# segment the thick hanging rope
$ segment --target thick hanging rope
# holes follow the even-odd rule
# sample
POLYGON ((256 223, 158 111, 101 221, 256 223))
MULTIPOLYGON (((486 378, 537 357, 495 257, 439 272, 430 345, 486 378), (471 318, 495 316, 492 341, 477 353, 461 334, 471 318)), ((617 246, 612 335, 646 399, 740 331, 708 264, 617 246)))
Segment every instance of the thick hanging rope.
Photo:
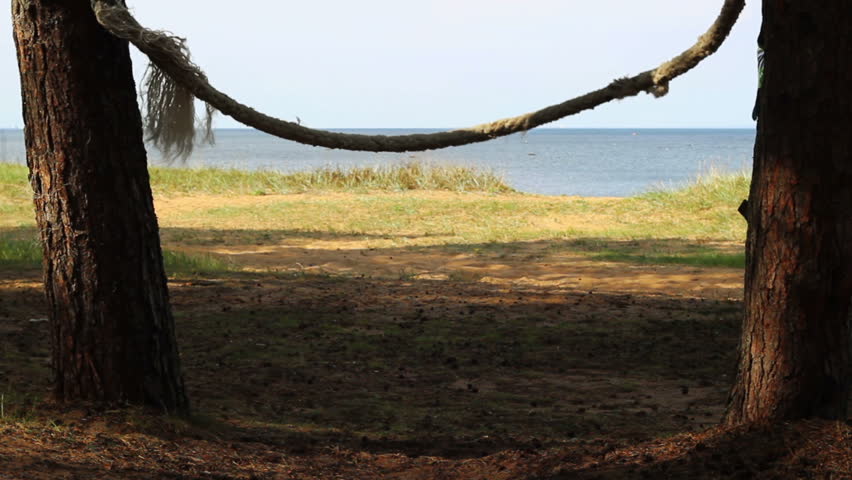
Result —
POLYGON ((266 115, 240 103, 210 85, 204 73, 191 61, 185 40, 164 32, 150 30, 141 26, 122 3, 114 0, 92 0, 93 9, 101 25, 117 37, 127 40, 148 56, 152 63, 143 90, 147 109, 146 130, 150 138, 164 151, 187 155, 192 147, 194 135, 194 112, 191 105, 193 96, 208 104, 205 131, 210 139, 210 106, 244 124, 275 136, 305 144, 336 149, 378 152, 382 151, 397 152, 430 150, 474 143, 529 130, 617 99, 621 99, 647 92, 659 97, 667 94, 670 81, 688 71, 717 50, 727 37, 745 4, 745 0, 725 0, 719 15, 707 32, 702 35, 694 45, 673 59, 652 70, 614 81, 605 87, 567 101, 533 112, 468 128, 427 134, 416 134, 395 136, 350 134, 313 129, 266 115))

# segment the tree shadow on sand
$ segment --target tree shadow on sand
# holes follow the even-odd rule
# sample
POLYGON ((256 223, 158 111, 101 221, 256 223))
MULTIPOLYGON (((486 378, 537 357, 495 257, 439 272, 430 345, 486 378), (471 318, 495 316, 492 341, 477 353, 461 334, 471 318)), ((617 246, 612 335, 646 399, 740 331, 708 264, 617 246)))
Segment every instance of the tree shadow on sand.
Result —
MULTIPOLYGON (((556 446, 579 439, 600 438, 633 441, 710 426, 719 420, 734 365, 740 305, 733 301, 582 292, 467 282, 424 280, 399 281, 317 276, 283 276, 241 273, 229 275, 216 282, 174 281, 171 287, 186 380, 196 412, 231 437, 274 444, 295 452, 334 445, 374 452, 403 452, 413 455, 480 456, 502 450, 556 446)), ((0 342, 4 350, 2 383, 21 393, 44 393, 45 383, 27 380, 47 377, 47 324, 28 321, 40 314, 41 294, 31 282, 28 287, 0 288, 0 342)))
MULTIPOLYGON (((719 422, 734 370, 741 306, 729 289, 689 290, 683 285, 735 281, 737 270, 606 262, 587 259, 588 252, 625 247, 609 240, 582 239, 569 241, 400 248, 353 249, 357 267, 345 272, 281 268, 276 272, 223 271, 210 278, 180 276, 170 282, 185 375, 196 417, 191 427, 171 429, 157 423, 133 427, 169 441, 192 435, 246 446, 245 456, 257 446, 308 459, 338 451, 393 458, 400 469, 415 469, 422 478, 607 478, 750 475, 765 471, 807 469, 817 454, 806 456, 805 464, 791 464, 786 432, 760 446, 761 433, 699 433, 719 422), (429 275, 416 272, 416 255, 449 260, 429 275), (558 280, 550 263, 558 263, 566 280, 581 272, 585 278, 613 276, 595 285, 558 280), (415 462, 424 455, 442 458, 424 466, 415 462), (409 265, 408 272, 394 274, 400 265, 409 265)), ((45 312, 37 268, 2 270, 0 282, 0 384, 6 393, 6 414, 39 413, 38 400, 48 392, 47 325, 40 321, 45 312)), ((321 467, 333 472, 355 467, 349 453, 321 467)), ((93 466, 65 459, 53 466, 71 472, 89 471, 93 466)), ((299 252, 308 258, 343 254, 337 249, 316 249, 299 252)), ((129 469, 120 478, 139 478, 160 470, 129 469)), ((657 244, 673 250, 689 248, 685 241, 669 240, 657 244)), ((200 475, 192 478, 230 478, 200 475)))

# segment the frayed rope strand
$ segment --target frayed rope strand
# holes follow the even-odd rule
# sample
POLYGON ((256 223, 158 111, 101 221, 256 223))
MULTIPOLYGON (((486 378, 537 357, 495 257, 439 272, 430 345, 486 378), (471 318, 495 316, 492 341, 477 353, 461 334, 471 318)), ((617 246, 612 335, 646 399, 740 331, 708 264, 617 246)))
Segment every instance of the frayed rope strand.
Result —
POLYGON ((533 112, 464 129, 432 133, 394 136, 349 134, 314 129, 268 116, 238 102, 210 85, 204 73, 191 61, 184 39, 162 32, 144 29, 123 5, 114 5, 110 0, 91 0, 98 22, 115 36, 129 41, 149 57, 152 63, 174 83, 173 87, 164 79, 148 85, 146 123, 151 137, 184 155, 192 148, 193 140, 187 141, 185 98, 177 92, 174 98, 163 98, 173 89, 184 89, 207 104, 206 135, 210 138, 210 113, 212 107, 244 124, 275 136, 305 144, 336 149, 377 152, 382 151, 396 152, 419 151, 465 145, 525 131, 598 106, 608 102, 633 96, 646 92, 659 97, 668 93, 670 81, 690 70, 718 49, 727 37, 745 5, 745 0, 725 0, 719 15, 707 32, 691 47, 673 59, 652 70, 614 81, 605 87, 567 101, 533 112), (172 122, 185 122, 170 132, 172 122), (152 85, 157 95, 151 96, 152 85), (155 110, 151 110, 152 99, 155 110))
POLYGON ((148 68, 143 79, 142 98, 143 108, 145 112, 143 120, 147 139, 160 149, 168 160, 178 157, 185 159, 189 156, 193 149, 195 141, 195 113, 194 102, 195 98, 189 90, 181 87, 155 65, 151 64, 148 68))
POLYGON ((166 32, 145 29, 129 13, 120 1, 113 0, 114 6, 103 0, 93 0, 92 4, 99 22, 111 25, 110 32, 117 37, 125 39, 136 45, 150 45, 149 57, 151 61, 143 77, 141 89, 144 128, 146 139, 163 152, 166 159, 173 160, 177 158, 186 159, 192 152, 196 142, 197 130, 201 133, 203 142, 213 143, 212 118, 215 110, 207 103, 202 119, 196 119, 195 98, 193 92, 160 67, 168 64, 170 72, 180 67, 188 74, 199 76, 198 80, 208 82, 199 68, 192 62, 186 40, 166 32), (157 52, 156 56, 152 56, 152 52, 157 52))

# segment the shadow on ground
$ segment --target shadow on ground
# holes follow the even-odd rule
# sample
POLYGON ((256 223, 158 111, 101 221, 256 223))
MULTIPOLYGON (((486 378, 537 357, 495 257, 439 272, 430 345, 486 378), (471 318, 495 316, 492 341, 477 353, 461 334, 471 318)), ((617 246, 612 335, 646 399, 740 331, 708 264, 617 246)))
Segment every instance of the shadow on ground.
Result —
MULTIPOLYGON (((218 280, 185 279, 171 284, 185 374, 197 415, 236 438, 276 445, 297 453, 330 445, 369 451, 460 457, 481 456, 505 449, 536 449, 593 437, 634 441, 710 426, 719 420, 735 360, 739 304, 735 302, 582 292, 466 282, 423 280, 396 281, 371 279, 234 273, 218 280)), ((47 387, 48 332, 35 271, 25 277, 0 281, 0 385, 19 399, 43 397, 47 387)))
MULTIPOLYGON (((5 471, 23 478, 173 478, 177 479, 320 478, 454 479, 669 478, 789 478, 818 475, 840 479, 849 468, 850 427, 830 422, 789 424, 770 430, 727 432, 709 428, 718 423, 733 374, 741 306, 728 283, 737 283, 738 270, 593 261, 583 256, 604 249, 640 248, 644 245, 595 240, 373 249, 353 238, 319 236, 313 241, 352 242, 347 248, 263 243, 280 268, 252 260, 259 252, 212 254, 239 257, 243 267, 264 271, 222 271, 210 275, 173 278, 170 283, 184 370, 196 417, 189 424, 139 412, 57 408, 43 404, 49 390, 48 333, 38 268, 22 266, 0 269, 0 390, 4 399, 0 461, 5 471), (333 270, 329 262, 314 270, 298 259, 329 258, 341 263, 343 254, 357 258, 349 271, 333 270), (418 256, 431 273, 395 269, 418 256)), ((170 244, 191 251, 206 245, 201 241, 170 244)), ((673 250, 690 248, 673 240, 657 245, 673 250)))

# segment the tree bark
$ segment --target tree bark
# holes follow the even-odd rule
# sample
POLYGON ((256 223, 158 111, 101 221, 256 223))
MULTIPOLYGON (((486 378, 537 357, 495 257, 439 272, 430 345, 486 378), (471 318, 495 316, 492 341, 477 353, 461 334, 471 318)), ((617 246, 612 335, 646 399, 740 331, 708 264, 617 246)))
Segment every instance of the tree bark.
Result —
POLYGON ((61 401, 87 400, 111 405, 129 403, 154 406, 172 413, 187 413, 188 404, 183 385, 148 174, 140 118, 127 43, 111 36, 97 24, 88 0, 12 0, 14 33, 19 61, 28 162, 44 256, 44 276, 49 309, 56 398, 61 401))
POLYGON ((725 422, 732 424, 785 420, 808 417, 846 419, 849 392, 850 362, 850 334, 849 309, 852 292, 852 89, 852 10, 847 1, 764 0, 763 7, 766 53, 765 76, 761 94, 753 176, 748 207, 748 229, 744 327, 741 341, 738 380, 732 390, 725 422))

